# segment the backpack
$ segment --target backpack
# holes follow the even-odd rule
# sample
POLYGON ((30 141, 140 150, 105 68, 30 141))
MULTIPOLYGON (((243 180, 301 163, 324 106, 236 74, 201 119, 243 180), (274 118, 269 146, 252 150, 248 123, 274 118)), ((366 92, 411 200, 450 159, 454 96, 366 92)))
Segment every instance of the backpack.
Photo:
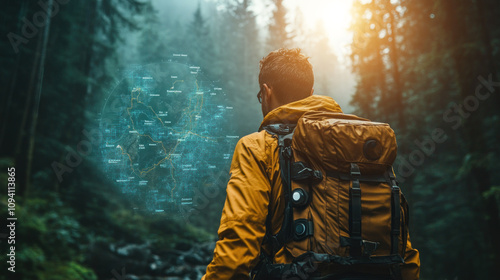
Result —
POLYGON ((313 111, 305 113, 296 124, 272 124, 263 128, 278 139, 280 167, 285 205, 282 228, 274 236, 271 232, 271 215, 267 216, 266 226, 267 230, 263 243, 269 243, 271 250, 270 255, 262 249, 259 263, 251 273, 252 279, 401 279, 399 268, 404 262, 404 257, 408 227, 408 205, 396 181, 392 166, 397 154, 397 147, 395 134, 388 124, 375 122, 352 115, 338 113, 313 111), (273 264, 274 254, 285 246, 295 259, 289 264, 273 264), (331 268, 327 274, 322 269, 331 268))

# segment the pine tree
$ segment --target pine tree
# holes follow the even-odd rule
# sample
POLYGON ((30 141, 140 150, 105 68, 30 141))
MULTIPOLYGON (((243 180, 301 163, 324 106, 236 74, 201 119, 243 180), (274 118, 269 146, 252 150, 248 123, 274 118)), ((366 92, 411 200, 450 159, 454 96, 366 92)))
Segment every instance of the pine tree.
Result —
POLYGON ((327 36, 323 21, 317 21, 316 28, 310 34, 310 38, 307 43, 305 52, 311 56, 311 64, 312 62, 315 78, 314 90, 316 94, 329 95, 333 97, 335 89, 334 85, 334 81, 338 73, 338 61, 336 56, 330 46, 330 41, 327 36))
POLYGON ((405 110, 404 90, 400 71, 401 58, 399 53, 401 49, 397 23, 402 14, 402 10, 397 3, 389 0, 375 0, 365 3, 356 0, 354 7, 355 24, 351 27, 355 33, 351 57, 354 71, 361 75, 352 103, 359 108, 362 112, 390 123, 397 128, 399 133, 403 133, 406 127, 404 114, 405 110))
POLYGON ((204 71, 209 73, 210 77, 215 61, 214 43, 212 37, 212 33, 208 25, 206 18, 203 16, 200 1, 193 15, 193 18, 188 27, 186 37, 187 39, 186 44, 186 48, 190 57, 190 61, 194 64, 201 66, 204 71))
POLYGON ((270 24, 269 25, 269 32, 267 42, 267 47, 270 51, 278 49, 284 47, 288 47, 292 40, 292 36, 287 30, 288 23, 286 18, 287 14, 287 9, 283 4, 283 0, 273 0, 274 8, 270 24))
POLYGON ((257 100, 256 95, 259 89, 257 76, 258 72, 261 49, 255 14, 251 9, 251 0, 244 0, 242 1, 228 1, 224 9, 220 15, 221 20, 218 24, 217 32, 215 36, 218 38, 216 47, 219 51, 219 62, 221 63, 222 77, 226 84, 225 89, 228 94, 228 98, 234 106, 234 110, 240 113, 241 119, 236 121, 241 125, 237 125, 238 135, 245 135, 256 131, 262 119, 257 100), (248 104, 256 104, 256 106, 248 106, 248 104))
POLYGON ((139 43, 136 50, 138 59, 135 63, 145 64, 165 60, 171 56, 173 51, 170 42, 172 40, 170 32, 161 32, 165 29, 169 30, 169 26, 161 26, 158 17, 158 11, 153 6, 152 2, 146 2, 146 6, 144 9, 144 18, 142 23, 141 21, 142 28, 139 35, 139 43))

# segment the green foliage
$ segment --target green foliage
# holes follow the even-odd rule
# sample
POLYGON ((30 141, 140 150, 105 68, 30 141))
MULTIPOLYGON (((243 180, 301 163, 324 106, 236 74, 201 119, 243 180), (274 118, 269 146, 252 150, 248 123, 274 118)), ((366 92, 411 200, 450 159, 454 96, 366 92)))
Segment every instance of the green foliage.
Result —
MULTIPOLYGON (((81 233, 85 231, 80 225, 72 208, 62 203, 56 196, 21 199, 17 195, 16 200, 16 241, 16 264, 17 269, 16 274, 21 279, 55 279, 54 274, 50 277, 50 273, 57 271, 56 275, 62 279, 95 279, 92 269, 76 264, 85 260, 85 243, 81 233)), ((1 194, 2 201, 6 200, 5 195, 1 194)))
MULTIPOLYGON (((198 227, 188 224, 181 218, 172 218, 168 214, 146 215, 133 212, 128 201, 119 193, 110 192, 113 188, 102 187, 100 193, 89 192, 77 198, 80 199, 107 202, 107 204, 98 203, 99 207, 95 208, 89 202, 82 208, 70 198, 59 195, 51 192, 26 198, 16 197, 16 216, 18 220, 16 228, 16 267, 20 268, 15 272, 18 279, 80 279, 84 280, 98 279, 89 264, 92 246, 99 243, 112 244, 132 243, 137 244, 150 243, 159 250, 175 249, 176 244, 182 242, 187 244, 210 241, 214 239, 214 233, 210 234, 198 227)), ((8 159, 2 158, 0 161, 2 170, 12 162, 8 159)), ((3 191, 0 195, 3 210, 8 207, 4 204, 7 199, 6 195, 3 191)), ((0 174, 0 179, 6 181, 6 172, 0 174)))
POLYGON ((97 280, 97 277, 92 270, 79 264, 74 262, 70 262, 56 263, 49 262, 49 263, 44 264, 45 270, 38 275, 38 279, 43 280, 65 280, 69 279, 80 280, 97 280))
POLYGON ((487 191, 483 192, 483 197, 486 199, 493 197, 498 201, 500 201, 500 186, 491 186, 487 191))
POLYGON ((176 244, 181 243, 193 244, 203 242, 214 240, 213 234, 208 233, 200 227, 197 227, 190 224, 184 224, 184 221, 180 219, 165 219, 165 217, 158 216, 154 218, 147 230, 147 234, 151 236, 155 248, 161 248, 162 250, 174 248, 176 244))

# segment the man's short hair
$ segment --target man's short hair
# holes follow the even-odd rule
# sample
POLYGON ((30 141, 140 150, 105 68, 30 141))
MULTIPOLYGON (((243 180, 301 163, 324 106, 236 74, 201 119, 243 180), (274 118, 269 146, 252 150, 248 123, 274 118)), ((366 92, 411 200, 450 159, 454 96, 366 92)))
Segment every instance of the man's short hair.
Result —
POLYGON ((305 98, 309 96, 313 87, 314 81, 314 77, 311 63, 308 61, 308 57, 303 54, 299 48, 289 49, 281 48, 270 53, 260 61, 259 85, 261 86, 265 83, 275 91, 279 101, 286 104, 292 102, 305 98))

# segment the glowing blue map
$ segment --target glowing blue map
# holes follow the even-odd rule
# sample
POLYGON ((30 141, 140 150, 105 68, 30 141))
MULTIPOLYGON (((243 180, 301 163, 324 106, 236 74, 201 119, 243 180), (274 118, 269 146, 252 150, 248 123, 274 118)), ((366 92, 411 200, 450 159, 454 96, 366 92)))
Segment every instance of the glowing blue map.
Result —
POLYGON ((124 192, 133 196, 138 208, 159 212, 179 209, 179 205, 192 205, 196 189, 205 188, 217 182, 222 174, 227 174, 233 150, 239 137, 231 134, 232 107, 228 105, 224 91, 202 75, 200 67, 171 62, 166 62, 138 67, 129 71, 124 78, 111 93, 102 111, 100 124, 103 135, 102 156, 105 172, 124 192))

